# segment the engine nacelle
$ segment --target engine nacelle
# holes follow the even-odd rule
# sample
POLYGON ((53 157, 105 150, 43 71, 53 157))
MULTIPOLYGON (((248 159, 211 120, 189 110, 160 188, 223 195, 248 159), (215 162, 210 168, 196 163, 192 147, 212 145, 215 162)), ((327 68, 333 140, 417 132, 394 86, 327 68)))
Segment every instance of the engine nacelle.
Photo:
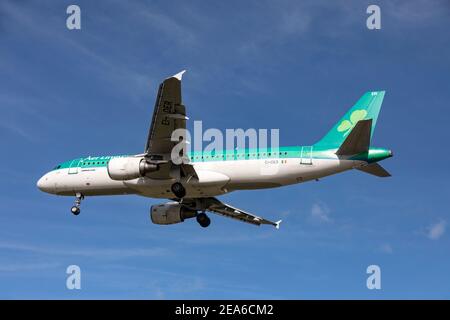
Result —
POLYGON ((151 221, 156 224, 165 225, 178 223, 182 222, 186 219, 195 217, 198 213, 194 210, 189 209, 176 202, 170 202, 168 203, 151 206, 150 213, 151 221))
POLYGON ((146 158, 140 157, 120 157, 111 159, 108 164, 107 169, 109 176, 112 180, 120 180, 118 181, 130 180, 145 176, 146 174, 159 170, 158 165, 147 162, 146 158))

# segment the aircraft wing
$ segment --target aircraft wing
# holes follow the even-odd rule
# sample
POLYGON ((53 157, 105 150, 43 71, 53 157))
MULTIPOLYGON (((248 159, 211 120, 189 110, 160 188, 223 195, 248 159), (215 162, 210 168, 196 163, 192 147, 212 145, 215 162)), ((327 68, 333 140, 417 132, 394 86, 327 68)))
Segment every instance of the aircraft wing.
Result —
POLYGON ((197 176, 192 165, 185 162, 180 165, 174 165, 171 161, 171 153, 174 147, 180 141, 171 141, 173 130, 182 129, 186 129, 186 123, 187 118, 185 107, 182 103, 181 90, 181 80, 185 70, 166 79, 160 84, 156 100, 152 119, 148 134, 144 155, 153 163, 158 163, 160 170, 147 174, 148 177, 155 179, 166 179, 179 177, 180 175, 189 176, 197 176))
POLYGON ((164 80, 159 87, 147 140, 145 150, 145 154, 153 158, 157 158, 169 160, 171 151, 178 141, 171 141, 172 132, 177 129, 186 129, 186 114, 185 107, 182 103, 181 92, 181 81, 184 70, 177 74, 164 80))
POLYGON ((261 217, 255 215, 236 208, 222 202, 215 198, 210 198, 210 202, 208 210, 226 217, 232 218, 238 220, 259 226, 259 225, 263 224, 267 224, 275 226, 278 230, 281 220, 274 222, 265 219, 261 217))

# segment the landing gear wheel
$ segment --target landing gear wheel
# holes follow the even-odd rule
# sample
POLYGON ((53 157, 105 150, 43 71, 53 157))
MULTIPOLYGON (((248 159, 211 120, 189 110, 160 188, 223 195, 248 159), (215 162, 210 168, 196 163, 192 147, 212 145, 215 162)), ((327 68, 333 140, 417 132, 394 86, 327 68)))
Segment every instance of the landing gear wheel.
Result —
POLYGON ((77 215, 79 215, 81 210, 80 209, 79 207, 75 206, 74 205, 71 209, 72 214, 77 215))
POLYGON ((186 195, 186 191, 182 184, 178 182, 176 182, 171 186, 171 190, 177 198, 182 199, 186 195))
POLYGON ((72 214, 77 215, 79 215, 81 210, 80 209, 81 202, 84 198, 84 196, 80 193, 76 193, 76 198, 74 206, 72 206, 71 210, 72 214))
POLYGON ((204 213, 199 213, 196 218, 197 222, 199 223, 201 227, 205 228, 209 226, 211 222, 210 218, 204 213))

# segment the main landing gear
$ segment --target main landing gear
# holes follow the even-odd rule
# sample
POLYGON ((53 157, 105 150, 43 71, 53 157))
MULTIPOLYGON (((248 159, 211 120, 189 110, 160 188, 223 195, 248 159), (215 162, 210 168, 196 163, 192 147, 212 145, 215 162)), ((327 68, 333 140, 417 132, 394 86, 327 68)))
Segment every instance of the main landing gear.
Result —
POLYGON ((211 222, 210 218, 203 212, 202 212, 198 214, 197 213, 196 219, 198 223, 199 223, 201 227, 205 228, 209 226, 211 222))
POLYGON ((74 206, 72 206, 71 210, 72 214, 77 215, 79 215, 81 211, 80 208, 81 202, 84 198, 84 196, 80 193, 76 193, 76 198, 74 206))
POLYGON ((171 186, 171 190, 175 196, 179 199, 181 199, 185 197, 186 193, 186 191, 184 187, 181 183, 177 182, 176 182, 171 186))

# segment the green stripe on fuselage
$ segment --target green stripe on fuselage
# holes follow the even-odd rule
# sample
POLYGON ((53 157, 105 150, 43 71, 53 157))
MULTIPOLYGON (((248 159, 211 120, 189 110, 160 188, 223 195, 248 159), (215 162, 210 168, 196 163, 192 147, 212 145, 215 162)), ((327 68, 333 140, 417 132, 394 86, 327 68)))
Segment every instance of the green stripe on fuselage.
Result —
MULTIPOLYGON (((281 147, 278 149, 254 149, 232 150, 226 150, 222 152, 191 152, 187 154, 192 163, 219 161, 256 160, 259 159, 277 159, 297 158, 328 159, 337 159, 335 155, 336 149, 319 148, 315 147, 311 149, 311 146, 296 146, 292 147, 281 147)), ((114 158, 131 156, 133 155, 119 155, 117 156, 103 156, 79 158, 64 162, 55 167, 53 170, 65 169, 73 167, 86 168, 93 168, 106 167, 109 161, 114 158)), ((371 149, 369 153, 369 158, 367 155, 357 155, 350 158, 352 160, 361 160, 375 162, 390 156, 390 151, 385 149, 375 148, 373 154, 371 149)))

